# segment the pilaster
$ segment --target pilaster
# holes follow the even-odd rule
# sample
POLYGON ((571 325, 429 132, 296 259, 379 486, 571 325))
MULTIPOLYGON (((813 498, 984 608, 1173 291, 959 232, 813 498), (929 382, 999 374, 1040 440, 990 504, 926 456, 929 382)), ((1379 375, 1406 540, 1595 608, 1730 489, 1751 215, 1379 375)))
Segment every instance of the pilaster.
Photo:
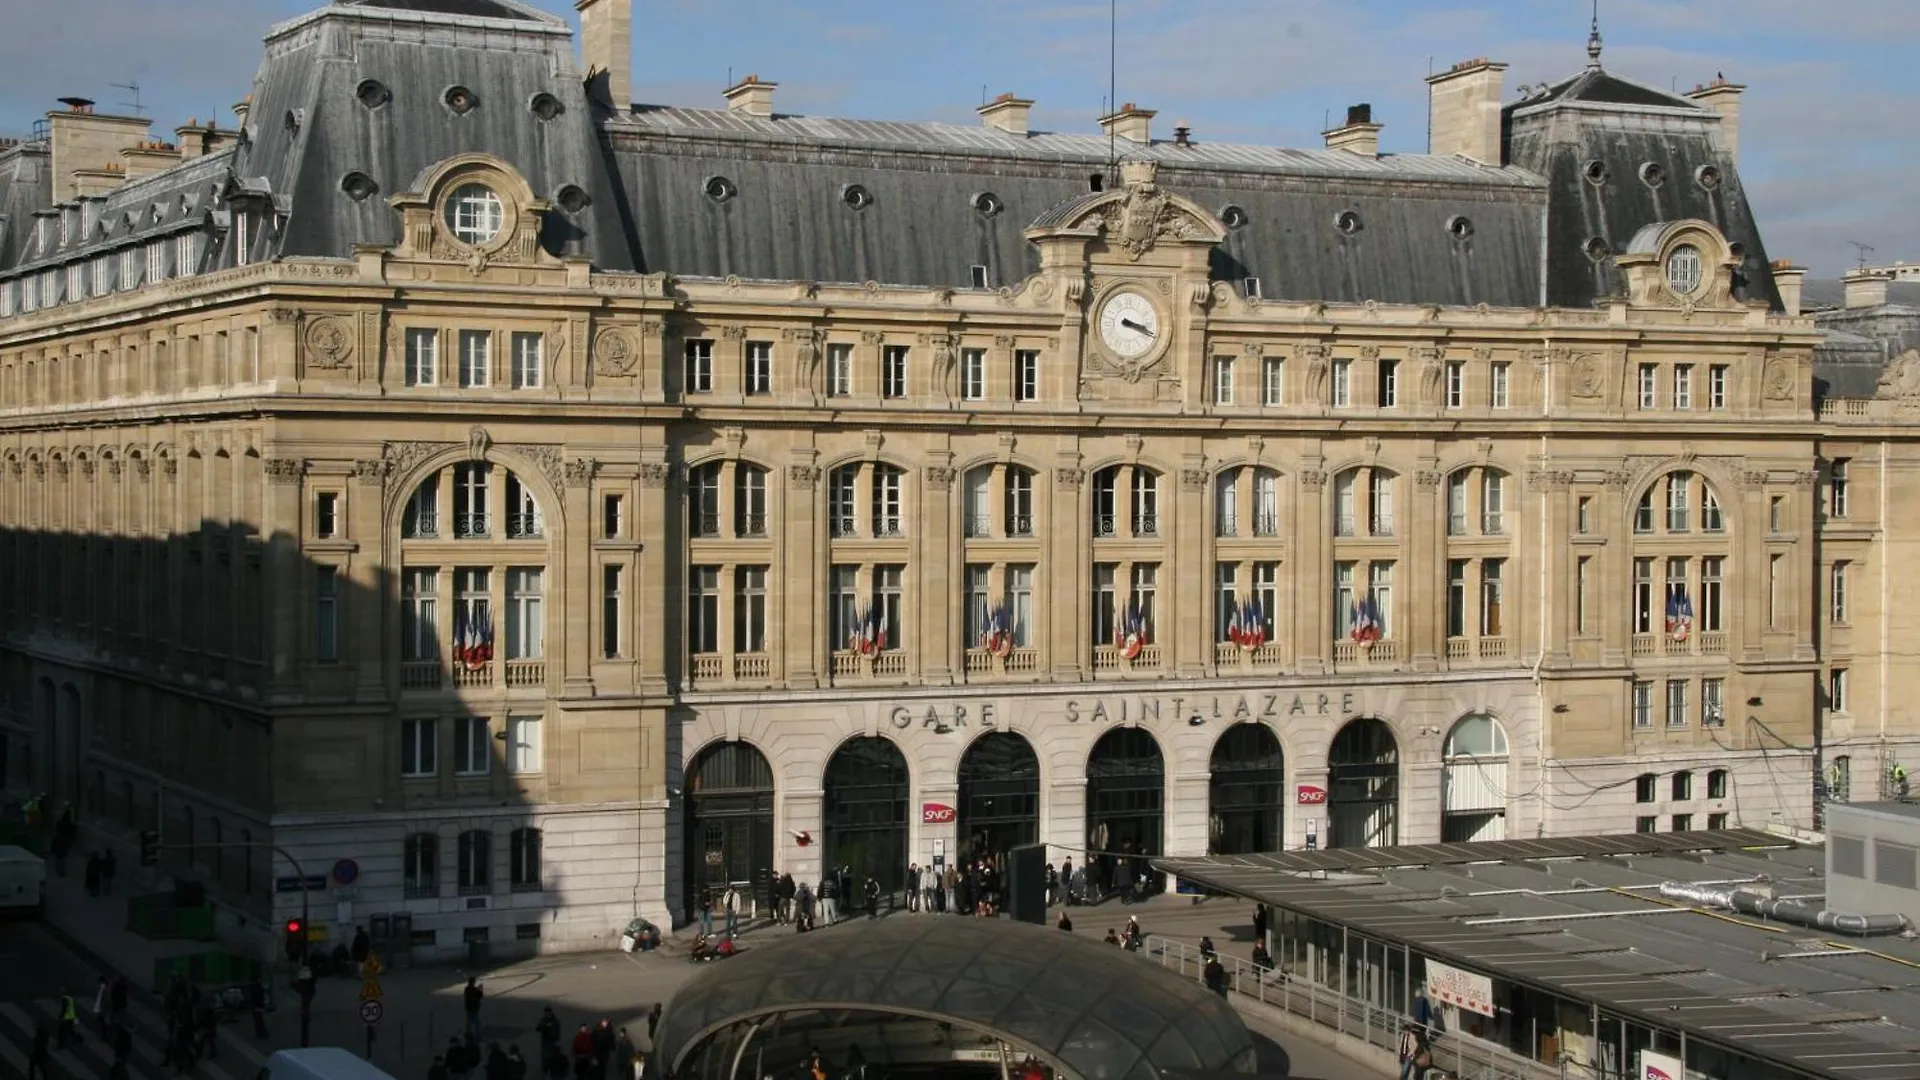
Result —
POLYGON ((1329 670, 1328 655, 1332 634, 1329 547, 1325 490, 1327 477, 1317 441, 1301 448, 1293 518, 1298 551, 1291 563, 1290 593, 1295 601, 1288 606, 1286 620, 1276 615, 1276 633, 1282 623, 1290 619, 1297 669, 1302 675, 1319 675, 1329 670))
POLYGON ((1196 447, 1184 455, 1178 474, 1169 555, 1174 557, 1165 577, 1171 582, 1175 633, 1168 640, 1171 650, 1170 664, 1181 677, 1202 677, 1211 663, 1211 608, 1214 592, 1207 576, 1212 565, 1209 502, 1209 479, 1204 456, 1196 447), (1189 553, 1196 557, 1180 558, 1178 553, 1189 553))
POLYGON ((915 604, 920 668, 926 682, 938 685, 955 682, 955 656, 966 647, 973 628, 959 626, 964 612, 964 572, 953 571, 956 552, 952 489, 957 478, 952 453, 938 449, 926 455, 918 526, 911 541, 917 550, 915 558, 926 571, 916 576, 921 593, 915 604))
POLYGON ((1082 495, 1087 476, 1077 449, 1059 454, 1049 486, 1050 498, 1045 524, 1047 551, 1046 623, 1049 630, 1047 654, 1055 681, 1078 681, 1085 677, 1092 647, 1086 614, 1089 599, 1091 567, 1087 504, 1082 495))
POLYGON ((785 534, 780 549, 785 559, 779 574, 780 619, 777 624, 785 628, 779 648, 784 651, 787 685, 803 689, 818 688, 830 662, 823 609, 828 572, 824 567, 825 523, 820 512, 822 469, 815 461, 818 452, 810 445, 791 446, 785 470, 782 514, 778 517, 785 534))
POLYGON ((640 546, 633 589, 632 653, 636 659, 636 689, 642 694, 667 692, 668 680, 667 662, 677 636, 672 631, 677 625, 675 599, 669 589, 669 560, 677 561, 684 572, 683 548, 673 541, 671 530, 676 519, 670 512, 670 473, 662 431, 644 428, 639 467, 640 485, 632 516, 633 534, 640 546))
MULTIPOLYGON (((599 582, 595 581, 592 542, 594 531, 593 480, 599 469, 599 461, 591 458, 577 458, 564 464, 561 498, 563 522, 559 523, 558 567, 552 568, 571 602, 563 605, 564 618, 548 620, 549 633, 557 629, 561 637, 558 650, 548 650, 548 655, 561 657, 563 693, 569 697, 592 697, 596 691, 592 675, 593 645, 590 613, 598 608, 599 582)), ((551 686, 553 672, 546 673, 551 686)))

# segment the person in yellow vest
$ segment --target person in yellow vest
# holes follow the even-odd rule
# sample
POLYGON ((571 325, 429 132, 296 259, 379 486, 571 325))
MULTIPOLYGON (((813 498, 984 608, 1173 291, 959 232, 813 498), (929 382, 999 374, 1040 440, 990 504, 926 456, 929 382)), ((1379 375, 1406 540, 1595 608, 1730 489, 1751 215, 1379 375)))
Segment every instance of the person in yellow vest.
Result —
POLYGON ((59 1000, 58 1027, 57 1039, 58 1047, 64 1051, 79 1041, 77 1024, 78 1018, 77 1003, 70 993, 63 992, 59 1000))
POLYGON ((1909 785, 1907 771, 1903 765, 1897 763, 1892 767, 1890 775, 1896 799, 1904 800, 1909 797, 1909 785))

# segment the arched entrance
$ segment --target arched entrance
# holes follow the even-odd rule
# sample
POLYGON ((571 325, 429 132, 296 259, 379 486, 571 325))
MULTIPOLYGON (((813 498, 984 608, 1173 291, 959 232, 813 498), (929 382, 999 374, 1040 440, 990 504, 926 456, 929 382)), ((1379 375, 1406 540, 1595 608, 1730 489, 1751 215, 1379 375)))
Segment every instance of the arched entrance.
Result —
POLYGON ((1327 848, 1390 846, 1398 844, 1398 757, 1396 740, 1386 722, 1373 718, 1359 718, 1351 721, 1337 733, 1330 747, 1327 848))
POLYGON ((1088 884, 1109 892, 1128 887, 1142 875, 1149 876, 1149 886, 1157 890, 1160 875, 1150 873, 1147 857, 1161 853, 1165 783, 1163 756, 1151 734, 1139 728, 1116 728, 1103 735, 1090 752, 1087 764, 1087 809, 1088 857, 1095 879, 1088 884))
POLYGON ((1038 758, 1026 738, 1010 732, 991 732, 976 739, 962 757, 958 771, 958 857, 962 862, 977 859, 997 860, 1015 847, 1038 841, 1040 779, 1038 758))
MULTIPOLYGON (((894 743, 881 737, 856 737, 843 743, 828 762, 824 777, 824 855, 826 869, 845 868, 851 877, 852 897, 860 897, 867 876, 878 881, 884 897, 903 888, 907 858, 910 775, 905 757, 894 743)), ((842 911, 849 910, 848 897, 842 896, 842 911)))
POLYGON ((685 902, 688 913, 697 911, 700 898, 710 890, 721 892, 730 884, 746 887, 764 905, 773 862, 773 819, 774 781, 769 762, 758 749, 744 742, 720 742, 702 749, 685 769, 685 902))
POLYGON ((1281 851, 1283 846, 1284 780, 1284 755, 1277 736, 1264 723, 1244 722, 1230 726, 1213 747, 1210 764, 1209 850, 1211 854, 1233 854, 1281 851))
POLYGON ((1473 713, 1461 718, 1449 732, 1444 744, 1442 843, 1506 839, 1505 821, 1507 807, 1508 739, 1498 720, 1487 713, 1473 713))

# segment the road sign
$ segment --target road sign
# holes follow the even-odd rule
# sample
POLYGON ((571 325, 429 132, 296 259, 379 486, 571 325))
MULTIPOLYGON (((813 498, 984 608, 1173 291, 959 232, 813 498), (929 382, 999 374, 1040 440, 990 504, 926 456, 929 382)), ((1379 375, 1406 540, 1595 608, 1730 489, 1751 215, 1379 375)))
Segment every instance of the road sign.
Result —
POLYGON ((337 883, 344 886, 350 886, 356 881, 359 873, 359 868, 355 860, 342 858, 332 866, 332 875, 337 883))
POLYGON ((369 974, 365 979, 359 996, 362 1002, 378 1002, 383 996, 383 991, 376 976, 369 974))
POLYGON ((364 1023, 370 1026, 378 1024, 384 1015, 384 1006, 379 1000, 368 1000, 362 1002, 359 1008, 359 1014, 364 1023))

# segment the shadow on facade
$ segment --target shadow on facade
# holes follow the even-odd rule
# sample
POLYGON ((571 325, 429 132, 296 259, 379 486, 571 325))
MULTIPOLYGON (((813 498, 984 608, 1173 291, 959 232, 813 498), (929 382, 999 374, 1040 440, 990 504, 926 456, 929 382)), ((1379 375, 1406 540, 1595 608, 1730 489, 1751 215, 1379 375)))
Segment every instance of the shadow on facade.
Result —
POLYGON ((503 958, 535 952, 569 885, 545 866, 545 839, 520 773, 539 770, 545 694, 522 687, 511 710, 503 659, 456 661, 454 610, 491 619, 493 603, 441 592, 404 601, 390 570, 365 571, 370 555, 354 541, 259 533, 244 523, 203 520, 197 528, 164 536, 109 535, 85 530, 0 530, 7 632, 0 642, 0 770, 10 802, 43 795, 54 819, 71 806, 81 827, 65 872, 79 875, 90 851, 113 849, 122 893, 153 893, 186 881, 203 885, 214 931, 228 945, 278 958, 283 920, 306 912, 317 947, 332 952, 364 925, 376 930, 383 951, 422 960, 503 958), (161 837, 157 868, 139 868, 139 835, 151 829, 161 837), (506 721, 522 712, 536 724, 527 730, 506 721))

